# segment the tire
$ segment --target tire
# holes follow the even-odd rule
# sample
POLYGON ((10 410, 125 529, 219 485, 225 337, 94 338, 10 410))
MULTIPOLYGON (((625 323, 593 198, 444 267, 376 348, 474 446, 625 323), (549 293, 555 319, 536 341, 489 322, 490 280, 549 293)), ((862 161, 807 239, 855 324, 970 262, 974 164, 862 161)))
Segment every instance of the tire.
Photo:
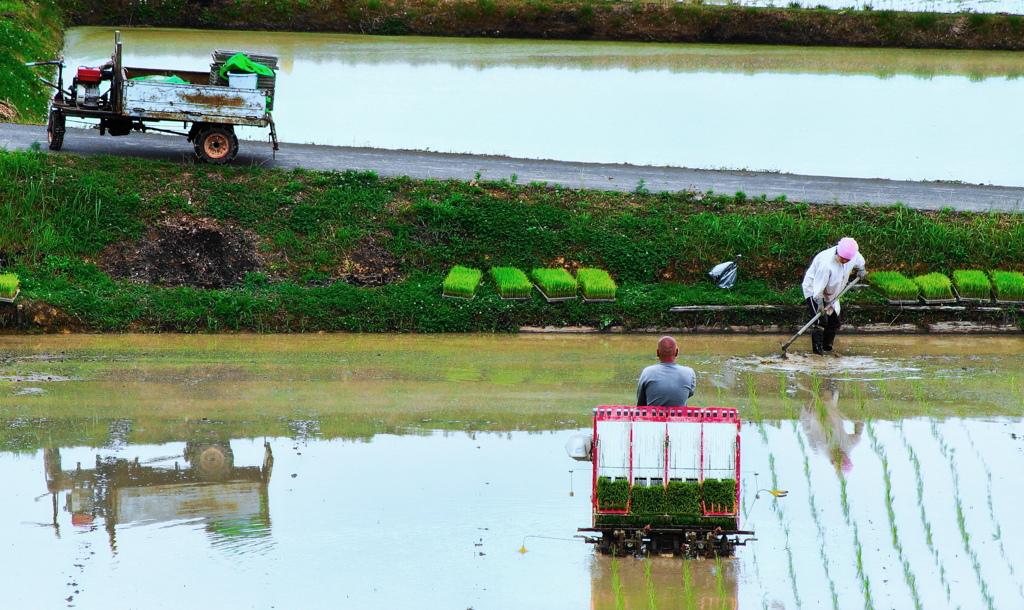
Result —
POLYGON ((211 125, 200 129, 194 140, 195 152, 202 162, 213 164, 226 164, 236 157, 238 149, 238 141, 231 126, 211 125))
POLYGON ((47 130, 48 146, 50 150, 59 151, 62 147, 64 137, 66 129, 65 126, 65 117, 63 113, 56 109, 51 109, 47 126, 47 130))

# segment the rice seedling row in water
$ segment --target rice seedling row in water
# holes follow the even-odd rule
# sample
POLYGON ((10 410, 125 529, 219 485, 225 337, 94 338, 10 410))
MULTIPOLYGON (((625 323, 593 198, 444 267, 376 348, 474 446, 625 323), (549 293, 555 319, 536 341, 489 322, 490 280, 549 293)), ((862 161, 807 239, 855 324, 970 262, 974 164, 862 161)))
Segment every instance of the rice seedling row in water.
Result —
POLYGON ((531 277, 537 284, 548 298, 564 298, 575 297, 577 289, 577 282, 565 269, 559 268, 553 269, 534 269, 531 273, 531 277))
POLYGON ((20 283, 17 275, 13 274, 0 274, 0 298, 13 298, 17 293, 20 283))
POLYGON ((918 286, 925 299, 934 300, 944 300, 953 298, 952 288, 952 284, 949 278, 945 274, 933 272, 928 274, 917 276, 913 278, 913 282, 918 286))
POLYGON ((1015 272, 992 270, 990 274, 995 293, 997 299, 1008 301, 1024 301, 1024 275, 1020 272, 1015 272))
POLYGON ((868 277, 869 283, 880 291, 888 298, 892 300, 916 300, 918 296, 919 290, 918 286, 911 280, 899 272, 891 271, 877 271, 869 274, 868 277))
POLYGON ((856 567, 861 586, 865 610, 873 610, 874 608, 871 592, 870 581, 864 570, 863 557, 863 548, 859 538, 859 531, 857 525, 853 524, 853 531, 856 560, 856 567))
POLYGON ((611 570, 612 576, 611 580, 613 589, 615 596, 617 610, 623 610, 625 606, 625 597, 619 571, 620 566, 619 561, 616 557, 612 557, 611 562, 611 570))
POLYGON ((964 298, 988 300, 991 298, 991 292, 992 288, 991 281, 987 274, 981 270, 955 270, 953 273, 953 283, 959 295, 964 298))
POLYGON ((465 298, 473 298, 483 273, 479 270, 456 265, 450 271, 443 282, 443 294, 450 296, 455 296, 465 298))
POLYGON ((965 514, 963 509, 959 485, 959 475, 954 452, 950 451, 944 441, 940 441, 940 446, 949 463, 953 486, 953 497, 955 506, 957 522, 965 552, 972 560, 972 568, 983 598, 987 603, 988 610, 995 610, 994 604, 986 582, 982 574, 977 556, 971 545, 969 532, 967 531, 965 514))
MULTIPOLYGON (((825 530, 820 518, 818 509, 816 504, 810 470, 810 459, 802 436, 798 432, 796 436, 799 442, 804 464, 804 471, 808 489, 808 504, 817 529, 819 545, 819 554, 829 586, 833 609, 838 610, 839 606, 839 599, 835 584, 830 572, 828 558, 825 546, 825 530)), ((794 428, 797 426, 794 421, 794 428)))
POLYGON ((615 299, 617 287, 607 271, 601 269, 589 268, 582 268, 577 271, 576 278, 583 292, 585 298, 589 300, 610 300, 615 299))
POLYGON ((683 561, 682 564, 682 573, 684 598, 687 609, 695 608, 695 600, 690 562, 683 561))
POLYGON ((504 298, 529 298, 534 285, 529 280, 523 271, 514 267, 496 267, 490 269, 489 273, 496 285, 499 295, 504 298))
POLYGON ((658 605, 657 594, 656 596, 657 590, 652 575, 652 567, 651 558, 644 559, 644 574, 649 610, 657 610, 658 605))

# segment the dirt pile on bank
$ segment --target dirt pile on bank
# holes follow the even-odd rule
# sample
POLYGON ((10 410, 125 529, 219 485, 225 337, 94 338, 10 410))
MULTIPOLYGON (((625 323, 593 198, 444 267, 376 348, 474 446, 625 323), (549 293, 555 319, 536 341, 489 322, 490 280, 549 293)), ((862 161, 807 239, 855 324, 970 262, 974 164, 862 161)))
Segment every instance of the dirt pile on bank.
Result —
POLYGON ((340 274, 337 279, 357 287, 375 287, 403 280, 405 275, 399 272, 401 261, 385 248, 379 244, 370 236, 362 240, 357 248, 347 256, 344 265, 344 272, 340 274))
POLYGON ((222 288, 242 283, 246 274, 264 272, 264 261, 257 250, 260 240, 255 233, 234 226, 218 223, 215 219, 178 216, 163 221, 147 233, 141 240, 112 246, 101 253, 97 264, 109 275, 138 283, 168 286, 187 286, 212 289, 222 288))

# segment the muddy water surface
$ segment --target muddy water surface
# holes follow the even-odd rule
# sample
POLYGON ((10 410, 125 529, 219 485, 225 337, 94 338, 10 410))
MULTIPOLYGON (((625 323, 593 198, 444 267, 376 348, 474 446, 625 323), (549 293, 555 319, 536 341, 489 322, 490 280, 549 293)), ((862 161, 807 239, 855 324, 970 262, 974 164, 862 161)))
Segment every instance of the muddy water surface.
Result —
POLYGON ((222 607, 614 608, 1013 607, 1024 595, 1019 473, 1024 465, 1024 338, 840 338, 840 358, 779 354, 777 337, 683 337, 684 360, 699 372, 695 406, 735 406, 743 418, 742 526, 758 534, 735 558, 717 562, 601 557, 573 535, 589 524, 590 464, 571 461, 562 448, 569 434, 588 425, 591 407, 630 403, 638 370, 653 360, 653 336, 486 335, 126 336, 4 337, 0 363, 0 466, 7 500, 0 505, 6 604, 20 608, 173 608, 203 600, 222 607), (766 490, 788 491, 777 499, 766 490))
MULTIPOLYGON (((570 161, 776 171, 814 175, 971 182, 1022 186, 1024 126, 1013 120, 1024 92, 1018 53, 535 41, 149 29, 123 30, 125 64, 133 66, 208 71, 214 47, 269 53, 281 58, 274 115, 280 139, 287 142, 498 155, 570 161)), ((65 53, 69 66, 98 65, 109 58, 114 44, 112 28, 74 28, 67 33, 65 53)), ((251 129, 243 137, 266 140, 268 131, 251 129)))

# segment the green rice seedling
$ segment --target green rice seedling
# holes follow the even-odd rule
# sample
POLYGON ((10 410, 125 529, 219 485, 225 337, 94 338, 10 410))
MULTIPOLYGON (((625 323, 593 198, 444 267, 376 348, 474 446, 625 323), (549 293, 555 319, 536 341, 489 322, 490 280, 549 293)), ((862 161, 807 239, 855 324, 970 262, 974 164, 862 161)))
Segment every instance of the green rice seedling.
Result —
POLYGON ((577 289, 577 281, 565 269, 559 268, 553 269, 534 269, 531 273, 531 277, 537 284, 547 298, 575 298, 577 289))
POLYGON ((644 560, 644 573, 647 597, 650 610, 658 610, 657 590, 652 575, 652 563, 649 558, 644 560))
POLYGON ((11 299, 16 295, 20 284, 19 279, 16 274, 2 274, 0 277, 0 298, 4 298, 11 299))
POLYGON ((950 280, 946 275, 939 273, 931 273, 914 277, 913 281, 919 288, 925 299, 930 300, 942 300, 953 299, 952 284, 950 280))
POLYGON ((646 487, 639 485, 635 485, 631 488, 630 497, 630 514, 664 514, 667 512, 665 487, 661 485, 655 485, 650 487, 646 487))
POLYGON ((736 487, 736 479, 706 479, 702 485, 702 495, 707 509, 716 512, 731 512, 735 509, 736 487))
POLYGON ((1024 275, 1020 272, 1013 272, 993 270, 990 275, 995 293, 997 299, 1005 301, 1024 301, 1024 275))
POLYGON ((869 274, 868 277, 869 283, 891 300, 916 300, 918 296, 919 290, 918 286, 912 281, 901 273, 893 271, 877 271, 869 274))
POLYGON ((610 276, 607 271, 601 269, 587 268, 582 268, 577 271, 576 278, 582 290, 585 299, 590 300, 614 300, 616 294, 617 286, 610 276))
POLYGON ((691 568, 689 562, 682 562, 682 569, 683 589, 686 608, 695 608, 695 597, 693 587, 691 568))
POLYGON ((456 265, 451 270, 443 282, 443 295, 464 298, 472 298, 482 277, 482 272, 479 270, 456 265))
POLYGON ((976 299, 989 300, 991 296, 992 287, 990 278, 983 270, 955 270, 953 273, 953 283, 960 297, 970 299, 976 299))
POLYGON ((630 494, 628 481, 624 478, 613 481, 608 477, 599 477, 597 484, 597 493, 598 505, 601 510, 622 510, 626 509, 628 499, 630 494))
POLYGON ((619 560, 613 556, 611 563, 612 585, 616 599, 616 608, 620 610, 625 607, 625 596, 623 591, 623 587, 619 573, 619 560))
POLYGON ((695 482, 670 481, 667 487, 666 494, 667 511, 671 514, 690 515, 697 515, 701 514, 700 498, 700 484, 695 482))
POLYGON ((530 297, 533 285, 529 280, 524 272, 517 268, 513 267, 497 267, 489 269, 489 274, 496 284, 499 295, 503 298, 508 299, 525 299, 530 297))

